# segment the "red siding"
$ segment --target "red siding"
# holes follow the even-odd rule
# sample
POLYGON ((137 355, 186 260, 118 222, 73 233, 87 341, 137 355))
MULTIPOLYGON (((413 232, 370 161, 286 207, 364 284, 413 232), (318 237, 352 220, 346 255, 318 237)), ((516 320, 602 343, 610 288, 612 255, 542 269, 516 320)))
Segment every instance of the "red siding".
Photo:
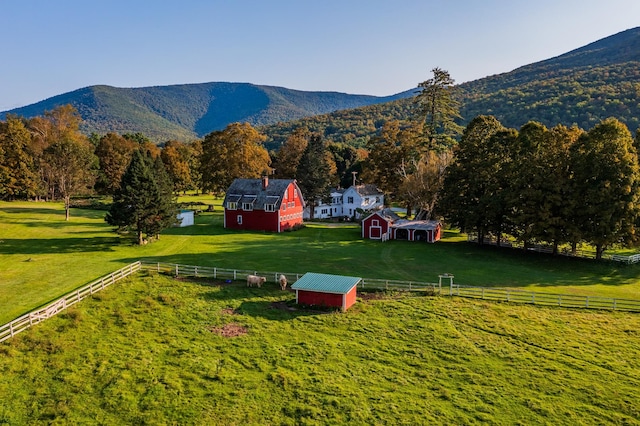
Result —
POLYGON ((355 304, 357 296, 357 289, 355 286, 350 292, 346 294, 346 303, 345 310, 346 310, 354 304, 355 304))
POLYGON ((342 308, 343 295, 341 294, 326 293, 316 292, 304 290, 298 290, 298 303, 302 304, 342 308))
POLYGON ((345 301, 344 311, 346 310, 356 302, 357 296, 357 288, 355 285, 352 290, 345 295, 341 294, 331 293, 316 292, 305 290, 298 290, 298 303, 301 304, 329 307, 343 308, 343 297, 345 301))
POLYGON ((389 225, 388 221, 376 213, 372 215, 367 218, 362 222, 363 234, 363 238, 372 239, 380 239, 382 234, 384 234, 388 232, 389 225), (377 229, 374 229, 372 234, 372 228, 374 228, 374 221, 378 221, 379 233, 377 229))
POLYGON ((230 210, 225 207, 225 221, 224 225, 226 228, 246 230, 253 230, 275 232, 280 232, 293 227, 303 222, 303 206, 300 196, 295 196, 295 184, 290 184, 284 194, 281 206, 279 211, 271 212, 267 212, 263 210, 254 210, 246 211, 239 208, 236 210, 230 210), (241 216, 242 223, 238 223, 238 216, 241 216))

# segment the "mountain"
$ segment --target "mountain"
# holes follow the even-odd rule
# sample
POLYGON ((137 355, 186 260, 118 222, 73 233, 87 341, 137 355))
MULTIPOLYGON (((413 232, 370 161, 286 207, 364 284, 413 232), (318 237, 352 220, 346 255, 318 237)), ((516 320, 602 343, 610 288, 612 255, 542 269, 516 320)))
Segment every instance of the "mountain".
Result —
MULTIPOLYGON (((560 124, 570 126, 575 124, 586 130, 608 117, 614 117, 625 123, 633 133, 640 125, 640 28, 634 28, 603 39, 556 57, 521 67, 509 72, 491 76, 462 84, 458 86, 462 118, 460 124, 464 125, 478 115, 493 115, 505 126, 517 129, 532 119, 550 127, 560 124)), ((302 126, 323 134, 326 140, 361 146, 376 133, 385 120, 403 120, 411 118, 414 110, 410 99, 405 98, 396 101, 327 114, 263 127, 262 131, 268 135, 270 148, 276 148, 294 128, 302 126)))
MULTIPOLYGON (((118 88, 107 86, 93 86, 56 96, 38 103, 7 112, 27 117, 40 115, 58 105, 70 103, 77 108, 84 120, 83 131, 102 134, 111 131, 119 133, 142 133, 159 143, 171 139, 187 141, 225 127, 230 122, 248 122, 261 128, 269 137, 268 148, 276 148, 293 129, 303 125, 324 135, 327 140, 362 146, 388 120, 407 120, 413 115, 412 99, 415 89, 387 97, 380 97, 329 92, 309 92, 245 83, 213 82, 209 83, 137 88, 118 88)), ((508 72, 458 85, 463 125, 480 114, 492 114, 506 127, 518 128, 532 119, 551 127, 559 124, 576 125, 587 130, 605 118, 617 117, 634 132, 640 125, 640 27, 618 33, 551 59, 527 65, 508 72)), ((0 113, 0 119, 4 119, 6 113, 0 113)))
POLYGON ((518 128, 531 119, 549 126, 560 124, 570 125, 575 124, 586 130, 606 118, 615 117, 626 123, 630 130, 635 131, 640 125, 640 27, 621 32, 554 58, 521 67, 508 73, 500 74, 460 85, 463 118, 467 121, 480 114, 492 114, 506 126, 518 128))
POLYGON ((281 87, 263 86, 245 83, 212 82, 207 83, 135 88, 119 88, 102 85, 91 86, 56 96, 31 105, 0 113, 0 119, 4 119, 8 113, 26 117, 37 116, 60 105, 71 104, 78 110, 83 119, 83 131, 88 134, 92 132, 103 134, 107 132, 126 133, 140 132, 158 143, 172 139, 188 141, 220 129, 233 122, 248 122, 256 126, 297 119, 339 110, 386 102, 410 96, 410 92, 384 97, 328 92, 314 92, 293 90, 281 87))

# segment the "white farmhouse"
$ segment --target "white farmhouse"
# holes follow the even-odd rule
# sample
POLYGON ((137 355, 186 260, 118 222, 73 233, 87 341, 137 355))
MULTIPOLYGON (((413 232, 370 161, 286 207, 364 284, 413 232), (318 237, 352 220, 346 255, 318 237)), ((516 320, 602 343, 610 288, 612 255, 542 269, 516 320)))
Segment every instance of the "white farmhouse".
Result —
MULTIPOLYGON (((331 189, 331 199, 329 203, 325 203, 320 200, 316 200, 314 215, 314 219, 343 218, 354 218, 359 219, 384 206, 384 195, 375 185, 369 184, 355 185, 345 189, 331 189)), ((309 206, 304 209, 304 218, 309 220, 310 216, 309 206)))

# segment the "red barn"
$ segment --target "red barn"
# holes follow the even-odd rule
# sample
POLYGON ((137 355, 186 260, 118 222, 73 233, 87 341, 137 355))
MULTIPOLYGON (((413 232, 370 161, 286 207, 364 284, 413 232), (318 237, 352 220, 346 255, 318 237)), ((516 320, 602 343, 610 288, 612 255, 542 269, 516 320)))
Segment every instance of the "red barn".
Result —
POLYGON ((313 273, 306 273, 290 287, 296 291, 296 303, 300 304, 313 305, 327 307, 335 307, 345 311, 356 302, 356 294, 357 284, 362 280, 358 277, 353 277, 336 275, 313 273))
POLYGON ((281 232, 302 224, 303 220, 303 211, 305 204, 302 194, 295 180, 281 179, 270 179, 264 177, 260 179, 236 179, 228 189, 223 203, 224 209, 224 228, 281 232))
POLYGON ((379 239, 384 241, 392 239, 401 240, 435 242, 441 239, 442 229, 441 223, 437 221, 423 220, 412 220, 402 219, 389 208, 384 209, 373 213, 362 221, 362 237, 370 239, 379 239))

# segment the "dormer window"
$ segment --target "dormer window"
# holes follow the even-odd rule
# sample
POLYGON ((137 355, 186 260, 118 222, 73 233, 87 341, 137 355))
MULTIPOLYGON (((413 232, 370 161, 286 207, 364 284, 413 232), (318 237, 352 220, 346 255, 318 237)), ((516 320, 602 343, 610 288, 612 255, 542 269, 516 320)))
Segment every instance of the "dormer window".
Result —
POLYGON ((237 208, 237 202, 228 202, 227 205, 227 209, 232 210, 236 210, 237 208))
POLYGON ((242 204, 242 209, 246 211, 252 211, 253 209, 253 204, 251 203, 246 203, 246 202, 242 204))
POLYGON ((275 212, 275 205, 273 204, 265 204, 265 212, 275 212))

